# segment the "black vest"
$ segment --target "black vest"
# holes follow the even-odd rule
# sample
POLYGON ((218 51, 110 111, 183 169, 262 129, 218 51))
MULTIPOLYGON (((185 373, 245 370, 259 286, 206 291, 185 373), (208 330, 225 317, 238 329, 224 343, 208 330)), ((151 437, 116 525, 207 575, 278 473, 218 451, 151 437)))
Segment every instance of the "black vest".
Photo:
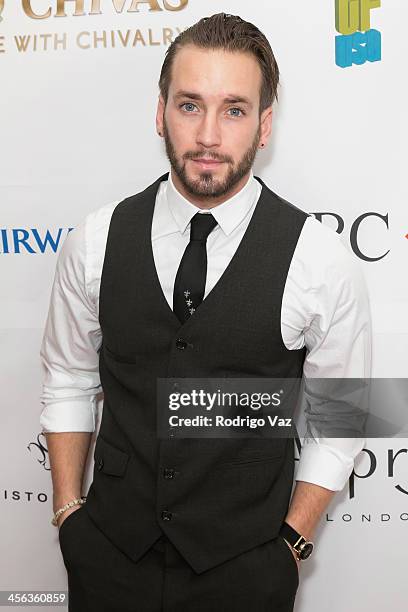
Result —
POLYGON ((95 466, 86 506, 93 520, 113 543, 134 561, 138 560, 157 539, 164 532, 195 572, 200 573, 276 536, 288 510, 294 475, 294 446, 292 438, 258 439, 158 439, 156 425, 156 379, 170 377, 243 377, 302 378, 305 349, 288 351, 281 336, 281 303, 289 266, 307 214, 275 194, 260 180, 262 191, 251 220, 234 256, 219 280, 193 315, 182 326, 166 301, 155 268, 151 240, 151 228, 156 196, 161 181, 169 177, 165 174, 143 191, 120 202, 114 210, 109 227, 100 288, 99 317, 103 340, 99 357, 101 383, 104 391, 104 409, 94 452, 95 466))

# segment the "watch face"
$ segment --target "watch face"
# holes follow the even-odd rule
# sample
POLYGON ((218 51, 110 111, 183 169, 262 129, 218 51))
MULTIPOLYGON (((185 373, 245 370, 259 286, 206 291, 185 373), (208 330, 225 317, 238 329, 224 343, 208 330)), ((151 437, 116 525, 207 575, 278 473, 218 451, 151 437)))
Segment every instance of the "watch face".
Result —
POLYGON ((307 542, 302 546, 302 550, 300 551, 299 555, 302 560, 307 559, 311 554, 313 550, 313 543, 309 542, 307 542))

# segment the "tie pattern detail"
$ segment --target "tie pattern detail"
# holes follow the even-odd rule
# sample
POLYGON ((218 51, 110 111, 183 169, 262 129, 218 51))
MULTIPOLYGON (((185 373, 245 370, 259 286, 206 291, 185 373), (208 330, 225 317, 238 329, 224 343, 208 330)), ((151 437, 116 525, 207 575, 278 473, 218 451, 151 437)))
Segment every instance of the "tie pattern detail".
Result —
POLYGON ((194 313, 203 300, 205 289, 207 270, 207 257, 206 244, 208 236, 217 224, 215 219, 212 214, 202 213, 196 213, 191 221, 190 230, 190 241, 185 250, 180 263, 176 276, 173 294, 173 309, 182 324, 194 313))

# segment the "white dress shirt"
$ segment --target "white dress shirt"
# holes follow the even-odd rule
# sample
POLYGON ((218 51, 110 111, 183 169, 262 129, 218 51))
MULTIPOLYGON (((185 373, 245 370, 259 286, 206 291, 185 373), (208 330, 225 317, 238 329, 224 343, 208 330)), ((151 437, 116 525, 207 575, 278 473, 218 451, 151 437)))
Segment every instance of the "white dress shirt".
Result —
MULTIPOLYGON (((43 432, 96 431, 96 395, 102 391, 98 365, 102 334, 99 322, 99 290, 107 237, 111 216, 119 200, 92 211, 66 238, 58 257, 48 313, 40 354, 45 371, 41 401, 43 407, 39 421, 43 432)), ((307 217, 291 260, 284 291, 281 312, 281 333, 286 346, 290 351, 306 346, 307 352, 303 372, 306 377, 323 378, 369 378, 371 373, 371 320, 365 280, 358 264, 335 232, 312 217, 307 217)), ((174 281, 181 258, 189 240, 191 218, 198 212, 207 213, 181 195, 175 187, 170 174, 169 180, 161 182, 156 199, 152 227, 152 244, 156 268, 163 292, 171 308, 174 281)), ((210 210, 218 223, 207 239, 208 266, 204 299, 226 268, 237 248, 251 219, 262 188, 251 172, 249 180, 238 194, 210 210)), ((304 439, 295 478, 335 490, 342 490, 353 470, 355 458, 364 446, 366 439, 320 438, 311 436, 304 439)))

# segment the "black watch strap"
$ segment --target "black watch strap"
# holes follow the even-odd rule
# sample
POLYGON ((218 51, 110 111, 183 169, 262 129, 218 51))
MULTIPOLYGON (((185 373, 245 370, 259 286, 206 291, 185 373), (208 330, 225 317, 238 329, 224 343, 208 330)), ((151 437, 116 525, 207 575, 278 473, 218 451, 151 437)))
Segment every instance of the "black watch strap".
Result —
POLYGON ((292 545, 290 546, 294 546, 296 543, 302 536, 291 526, 288 523, 284 522, 281 527, 280 532, 280 534, 292 545))
POLYGON ((303 536, 296 531, 292 526, 285 522, 283 522, 279 533, 292 547, 296 552, 299 560, 303 560, 309 557, 312 552, 314 547, 313 542, 309 541, 303 536))

